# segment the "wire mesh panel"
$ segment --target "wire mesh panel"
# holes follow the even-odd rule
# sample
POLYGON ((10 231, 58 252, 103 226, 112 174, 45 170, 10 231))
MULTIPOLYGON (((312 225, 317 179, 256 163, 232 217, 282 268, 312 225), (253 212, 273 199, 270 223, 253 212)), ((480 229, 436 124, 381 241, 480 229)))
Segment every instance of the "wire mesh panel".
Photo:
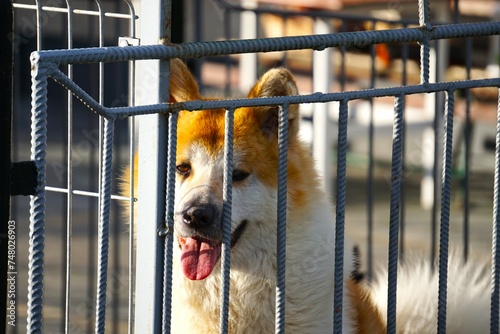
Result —
MULTIPOLYGON (((77 103, 73 106, 73 95, 65 90, 51 89, 51 82, 47 87, 51 90, 45 102, 55 110, 49 116, 45 165, 39 170, 38 181, 43 185, 47 200, 42 211, 35 203, 36 215, 43 215, 46 222, 45 226, 33 225, 30 271, 35 283, 29 285, 30 294, 28 302, 24 293, 28 281, 23 276, 27 270, 21 270, 17 286, 17 305, 26 305, 38 311, 27 316, 26 307, 17 308, 17 325, 7 327, 9 333, 24 332, 27 324, 30 331, 63 332, 94 331, 95 317, 97 249, 96 236, 99 206, 99 168, 99 151, 102 146, 104 123, 99 118, 86 112, 86 108, 77 103), (42 290, 39 283, 42 277, 46 284, 42 290), (42 305, 46 321, 41 323, 42 305), (45 242, 34 241, 41 237, 45 242)), ((103 4, 99 1, 84 2, 78 1, 57 1, 41 2, 14 2, 16 26, 10 38, 13 42, 16 59, 14 102, 15 106, 13 140, 13 160, 25 159, 26 133, 25 123, 29 88, 24 78, 29 75, 29 51, 53 48, 71 49, 75 47, 118 45, 118 36, 135 36, 135 11, 130 1, 103 4)), ((132 266, 127 263, 127 239, 117 215, 113 213, 110 218, 111 223, 109 233, 111 242, 108 248, 110 260, 108 279, 112 280, 108 288, 108 327, 117 332, 127 327, 127 309, 132 303, 122 303, 127 299, 132 302, 132 283, 126 281, 134 276, 127 272, 132 266)), ((107 102, 113 105, 126 105, 133 100, 127 80, 117 83, 110 90, 109 73, 115 71, 113 79, 118 79, 122 76, 115 73, 127 73, 127 66, 101 64, 75 68, 71 65, 61 67, 68 77, 76 80, 101 103, 107 102)), ((18 261, 20 268, 28 267, 23 248, 28 245, 28 224, 17 224, 18 234, 18 261)), ((25 213, 29 211, 23 198, 13 198, 12 217, 19 222, 28 220, 25 213)), ((122 122, 116 126, 114 148, 123 147, 128 125, 122 122)), ((116 149, 115 165, 121 165, 126 156, 121 149, 116 149)), ((131 64, 131 84, 134 70, 131 64)), ((106 182, 111 180, 109 173, 106 182)))
MULTIPOLYGON (((139 115, 144 121, 141 125, 139 167, 139 220, 145 222, 138 231, 137 248, 138 255, 135 324, 136 332, 169 332, 172 314, 172 256, 175 203, 175 174, 178 112, 186 111, 225 109, 224 161, 221 278, 220 333, 229 332, 230 270, 230 225, 232 204, 233 146, 234 111, 240 108, 278 106, 278 129, 277 236, 275 333, 284 333, 286 326, 286 256, 287 196, 287 164, 289 109, 291 105, 325 104, 334 102, 338 123, 336 183, 335 268, 331 278, 334 282, 332 325, 335 333, 342 333, 345 320, 344 262, 346 258, 345 240, 348 161, 348 129, 353 102, 387 97, 394 105, 390 125, 392 131, 391 148, 388 260, 387 333, 397 333, 397 280, 401 246, 401 209, 404 163, 406 99, 414 95, 445 92, 446 96, 443 143, 441 208, 438 273, 440 286, 436 293, 437 322, 434 326, 439 333, 446 333, 448 266, 454 129, 455 95, 460 91, 487 87, 500 88, 500 77, 459 81, 431 80, 430 62, 431 43, 438 40, 496 35, 500 33, 500 22, 486 22, 463 24, 431 25, 429 1, 419 1, 419 25, 390 29, 303 36, 188 43, 176 45, 154 45, 169 22, 170 4, 165 7, 157 0, 149 7, 143 4, 151 19, 153 32, 143 46, 107 47, 44 51, 40 50, 32 54, 32 125, 31 158, 37 165, 39 186, 31 201, 28 312, 28 333, 42 330, 42 311, 44 288, 43 271, 46 222, 47 191, 60 191, 68 194, 67 205, 72 208, 71 194, 77 194, 71 182, 72 172, 68 172, 66 188, 59 189, 46 185, 47 155, 47 128, 51 110, 47 103, 49 77, 80 100, 86 107, 101 117, 100 187, 94 195, 99 196, 98 252, 95 332, 105 332, 108 275, 109 237, 113 166, 113 142, 116 136, 115 126, 120 119, 139 115), (328 86, 321 92, 299 95, 241 99, 196 100, 179 103, 168 103, 169 59, 220 56, 306 49, 311 50, 415 42, 420 44, 420 83, 390 87, 330 91, 328 86), (101 95, 95 99, 73 78, 70 66, 65 74, 59 67, 96 63, 126 62, 138 60, 155 73, 150 96, 142 96, 138 106, 107 106, 101 95)), ((491 318, 491 333, 498 332, 498 259, 496 242, 499 157, 497 153, 495 165, 495 197, 494 201, 491 318)), ((68 254, 66 281, 70 283, 71 236, 69 232, 66 247, 68 254)), ((66 296, 65 330, 69 331, 69 286, 66 296)), ((129 332, 132 324, 132 298, 129 297, 129 332)), ((71 232, 73 219, 68 209, 67 228, 71 232)), ((129 200, 133 218, 133 190, 131 196, 117 199, 129 200)), ((135 164, 132 146, 129 163, 135 164)), ((72 156, 68 153, 68 169, 72 166, 72 156)), ((246 8, 227 7, 226 9, 246 11, 246 8)), ((134 180, 133 168, 130 177, 134 180)))

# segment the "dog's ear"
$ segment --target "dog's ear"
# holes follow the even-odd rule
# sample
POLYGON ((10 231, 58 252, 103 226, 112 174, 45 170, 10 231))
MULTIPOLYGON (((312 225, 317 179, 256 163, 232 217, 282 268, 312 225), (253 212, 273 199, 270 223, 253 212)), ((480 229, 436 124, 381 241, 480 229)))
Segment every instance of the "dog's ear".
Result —
MULTIPOLYGON (((248 98, 262 98, 282 96, 298 95, 298 91, 297 86, 291 74, 288 70, 281 68, 270 70, 263 75, 249 92, 248 98)), ((269 107, 261 107, 253 108, 251 112, 256 112, 263 131, 266 135, 273 136, 278 132, 278 125, 279 107, 275 106, 269 107)), ((298 131, 300 118, 298 105, 289 105, 288 112, 289 127, 288 129, 290 138, 294 138, 298 131)))
POLYGON ((179 59, 171 59, 170 64, 170 102, 181 102, 200 99, 199 90, 198 85, 185 64, 179 59))

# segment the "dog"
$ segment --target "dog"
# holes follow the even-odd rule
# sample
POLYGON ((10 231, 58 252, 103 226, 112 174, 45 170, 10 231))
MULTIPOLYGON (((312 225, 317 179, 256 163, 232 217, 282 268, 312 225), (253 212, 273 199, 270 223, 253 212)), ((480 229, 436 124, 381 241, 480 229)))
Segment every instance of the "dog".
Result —
MULTIPOLYGON (((221 254, 224 157, 224 124, 225 110, 179 111, 177 129, 176 182, 175 192, 172 306, 171 333, 219 333, 222 280, 220 258, 221 254)), ((232 186, 230 297, 228 327, 229 333, 273 333, 275 329, 278 157, 278 119, 280 110, 277 106, 241 107, 234 111, 234 144, 232 186)), ((299 105, 290 105, 288 112, 287 189, 285 332, 290 333, 332 333, 334 309, 334 269, 335 221, 330 200, 324 192, 309 148, 299 137, 299 105)), ((385 333, 387 329, 384 294, 388 296, 382 279, 378 279, 372 284, 356 279, 350 275, 353 268, 349 243, 346 242, 344 266, 343 333, 367 334, 385 333)), ((426 306, 437 301, 437 288, 430 294, 427 282, 436 278, 420 267, 405 266, 401 268, 398 292, 398 333, 428 333, 427 328, 435 328, 435 316, 426 306), (428 291, 419 295, 404 293, 416 289, 428 291), (412 327, 415 322, 423 320, 428 327, 412 327), (419 304, 423 310, 408 307, 419 304)), ((249 91, 248 98, 261 98, 298 95, 297 86, 290 72, 282 67, 267 71, 249 91)), ((207 99, 200 95, 197 83, 183 62, 172 58, 170 77, 170 102, 181 102, 207 99)), ((459 319, 466 320, 468 316, 451 296, 450 324, 459 319)), ((124 172, 122 194, 128 196, 128 172, 124 172)), ((460 284, 468 286, 465 278, 460 284)))

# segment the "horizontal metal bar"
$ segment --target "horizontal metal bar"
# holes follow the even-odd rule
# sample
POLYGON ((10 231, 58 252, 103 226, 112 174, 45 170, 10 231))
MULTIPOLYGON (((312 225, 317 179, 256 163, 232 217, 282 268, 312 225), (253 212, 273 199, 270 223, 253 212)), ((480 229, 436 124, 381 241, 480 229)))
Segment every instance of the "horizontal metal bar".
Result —
MULTIPOLYGON (((98 198, 100 193, 87 191, 78 190, 74 190, 71 192, 75 195, 85 196, 90 197, 94 197, 98 198)), ((49 186, 46 186, 45 189, 46 191, 62 193, 68 193, 68 189, 66 188, 61 188, 49 186)), ((111 195, 111 199, 117 200, 130 201, 130 197, 121 196, 117 195, 111 195)))
MULTIPOLYGON (((73 9, 72 12, 74 14, 82 15, 99 16, 101 12, 97 11, 77 9, 73 9)), ((68 8, 48 6, 42 6, 42 10, 49 12, 68 13, 68 8)), ((132 15, 128 14, 110 12, 105 12, 103 16, 124 19, 130 19, 132 15)), ((14 3, 13 6, 15 8, 36 10, 38 6, 34 5, 14 3)), ((139 17, 135 15, 133 19, 138 19, 139 17)))
POLYGON ((32 53, 32 60, 37 61, 42 61, 60 64, 75 64, 101 62, 112 62, 130 60, 185 58, 261 52, 268 52, 305 49, 322 50, 329 47, 352 46, 361 46, 384 43, 385 44, 411 42, 420 42, 427 39, 432 40, 493 35, 500 34, 500 22, 482 22, 478 23, 457 24, 438 26, 429 31, 419 28, 407 28, 386 30, 354 32, 347 32, 331 34, 287 37, 266 38, 247 40, 235 40, 187 43, 172 46, 156 45, 131 46, 126 48, 120 47, 95 48, 64 50, 57 50, 37 51, 32 53))
POLYGON ((180 103, 168 104, 159 104, 139 106, 109 108, 102 106, 63 73, 56 69, 51 75, 56 81, 70 90, 86 105, 93 111, 104 117, 111 118, 117 118, 140 115, 175 112, 181 110, 220 109, 232 109, 240 107, 269 106, 287 104, 322 103, 345 100, 364 99, 386 96, 395 96, 428 93, 441 91, 473 88, 482 87, 500 87, 500 78, 445 82, 426 84, 413 85, 402 87, 395 87, 371 89, 346 92, 324 93, 316 93, 305 95, 251 99, 246 99, 199 101, 201 100, 180 103))

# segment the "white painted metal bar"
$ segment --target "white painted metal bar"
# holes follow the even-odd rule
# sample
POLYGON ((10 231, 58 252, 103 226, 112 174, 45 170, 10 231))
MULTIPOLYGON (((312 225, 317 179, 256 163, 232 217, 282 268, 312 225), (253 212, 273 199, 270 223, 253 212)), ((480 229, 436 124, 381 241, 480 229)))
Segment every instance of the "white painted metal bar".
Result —
MULTIPOLYGON (((133 334, 134 316, 134 305, 135 273, 135 216, 135 171, 137 167, 135 164, 136 150, 136 142, 135 133, 136 135, 135 117, 129 117, 129 161, 130 171, 129 175, 130 181, 129 214, 129 244, 128 265, 129 269, 128 276, 128 319, 127 328, 128 334, 133 334)), ((135 106, 135 61, 129 61, 129 106, 135 106)), ((136 34, 135 9, 130 0, 125 0, 128 6, 130 14, 129 34, 131 38, 136 38, 136 34)))
MULTIPOLYGON (((49 6, 40 6, 39 9, 41 11, 53 12, 64 13, 68 13, 68 8, 49 6)), ((100 16, 100 11, 85 10, 79 9, 70 9, 73 14, 81 15, 100 16)), ((104 12, 104 16, 108 17, 124 19, 130 19, 130 15, 128 14, 117 13, 109 12, 104 12)), ((37 5, 22 4, 18 3, 14 3, 13 6, 14 8, 25 9, 38 9, 37 5)), ((135 16, 134 19, 138 19, 135 16)))
MULTIPOLYGON (((433 42, 438 46, 436 47, 430 46, 428 71, 429 69, 428 83, 440 82, 445 79, 445 74, 448 68, 449 60, 449 46, 448 40, 444 39, 433 42)), ((431 170, 426 169, 424 175, 421 186, 421 206, 426 209, 430 209, 437 199, 434 196, 434 178, 431 170)), ((437 117, 443 112, 444 106, 443 93, 432 93, 426 95, 424 99, 425 105, 423 111, 437 117)), ((440 22, 447 22, 451 20, 451 13, 446 9, 447 4, 445 2, 436 4, 441 6, 437 12, 439 16, 436 18, 440 22)), ((431 164, 431 168, 436 163, 441 163, 438 161, 434 161, 434 152, 430 150, 424 152, 422 159, 423 166, 431 164)), ((429 141, 434 138, 424 138, 424 141, 429 141)), ((430 137, 432 132, 426 132, 430 137)), ((438 123, 443 123, 440 119, 438 123)), ((439 171, 440 165, 437 167, 439 171)), ((438 125, 440 129, 442 127, 438 125)))
MULTIPOLYGON (((155 114, 142 117, 139 122, 139 160, 138 169, 139 173, 138 186, 138 221, 141 221, 141 228, 137 230, 137 258, 142 259, 136 263, 136 286, 141 288, 139 292, 136 287, 135 304, 141 306, 135 308, 135 333, 157 333, 161 331, 162 267, 162 246, 157 231, 163 222, 165 210, 165 187, 167 139, 167 116, 159 114, 155 114)), ((138 64, 138 75, 136 91, 136 104, 144 105, 169 101, 168 86, 169 88, 168 62, 161 60, 148 60, 138 64)), ((146 0, 141 3, 141 16, 148 19, 141 21, 141 44, 146 45, 157 44, 163 34, 163 29, 169 13, 164 12, 164 1, 158 0, 146 0)))
MULTIPOLYGON (((324 103, 320 104, 314 104, 313 111, 313 154, 324 189, 326 193, 332 196, 331 175, 331 145, 332 141, 330 137, 328 129, 329 123, 329 103, 324 103)), ((331 63, 332 59, 332 48, 327 48, 323 50, 313 52, 313 92, 329 92, 334 78, 334 74, 331 63)), ((333 33, 333 29, 328 19, 321 18, 317 18, 314 23, 314 32, 316 35, 333 33)))
MULTIPOLYGON (((72 233, 72 221, 73 217, 72 213, 73 207, 73 166, 72 159, 73 137, 73 96, 69 90, 67 96, 67 164, 67 189, 68 189, 66 206, 66 249, 65 296, 64 325, 65 333, 69 333, 70 329, 70 316, 71 294, 71 255, 72 233)), ((67 49, 73 49, 73 23, 71 7, 71 2, 66 0, 67 10, 67 24, 68 28, 67 33, 67 49)), ((73 65, 69 64, 67 66, 67 74, 69 79, 73 79, 73 65)))
POLYGON ((35 0, 36 5, 32 8, 36 10, 36 19, 37 23, 36 27, 37 31, 37 51, 42 50, 42 45, 43 47, 42 40, 42 21, 41 15, 42 9, 42 5, 40 0, 35 0))
MULTIPOLYGON (((257 74, 258 70, 257 65, 258 61, 256 53, 246 53, 240 55, 239 69, 240 73, 239 78, 239 87, 241 92, 247 92, 257 80, 257 74)), ((245 39, 252 39, 257 38, 257 14, 251 11, 247 11, 245 12, 241 12, 240 17, 240 38, 245 39)), ((248 9, 257 8, 257 0, 243 0, 241 5, 248 9)))
MULTIPOLYGON (((71 192, 75 195, 91 197, 93 197, 97 198, 100 194, 97 192, 86 191, 78 190, 74 190, 71 192)), ((60 188, 51 186, 47 186, 45 187, 46 191, 62 193, 68 193, 68 189, 66 188, 60 188)), ((111 198, 115 200, 130 201, 130 198, 128 197, 116 195, 112 195, 111 198)))

